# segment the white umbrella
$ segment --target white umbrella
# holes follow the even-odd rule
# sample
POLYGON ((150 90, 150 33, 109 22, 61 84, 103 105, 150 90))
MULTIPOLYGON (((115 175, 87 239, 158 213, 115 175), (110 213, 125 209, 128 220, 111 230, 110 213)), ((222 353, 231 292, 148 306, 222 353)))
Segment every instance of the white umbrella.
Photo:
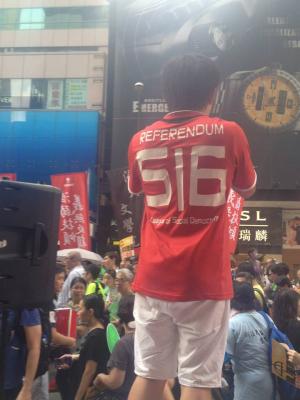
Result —
POLYGON ((103 261, 103 259, 99 254, 83 249, 77 248, 73 248, 75 249, 67 249, 59 250, 57 253, 57 257, 67 257, 70 252, 74 252, 75 251, 80 253, 82 258, 82 259, 91 261, 98 262, 99 263, 103 261))

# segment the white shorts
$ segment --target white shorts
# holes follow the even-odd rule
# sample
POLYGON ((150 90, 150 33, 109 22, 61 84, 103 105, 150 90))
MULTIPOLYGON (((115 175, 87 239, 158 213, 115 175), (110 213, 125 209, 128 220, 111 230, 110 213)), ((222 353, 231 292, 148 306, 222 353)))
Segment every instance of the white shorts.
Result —
POLYGON ((216 388, 221 386, 221 375, 227 337, 230 306, 230 300, 217 301, 211 300, 187 302, 170 302, 148 297, 136 293, 134 311, 136 325, 135 342, 135 372, 137 376, 151 379, 164 380, 178 376, 180 384, 189 387, 216 388))
POLYGON ((49 381, 48 370, 45 374, 38 377, 34 380, 32 388, 32 400, 49 400, 49 381))

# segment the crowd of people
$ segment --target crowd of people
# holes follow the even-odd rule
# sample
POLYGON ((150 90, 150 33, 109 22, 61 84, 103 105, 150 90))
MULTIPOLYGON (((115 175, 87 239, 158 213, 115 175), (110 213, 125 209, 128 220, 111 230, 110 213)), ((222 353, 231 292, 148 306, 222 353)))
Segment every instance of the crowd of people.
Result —
MULTIPOLYGON (((258 399, 289 399, 276 382, 271 372, 270 355, 270 332, 269 323, 273 321, 278 329, 287 336, 294 349, 287 349, 287 357, 294 363, 295 368, 299 368, 300 336, 300 269, 296 273, 295 279, 290 279, 290 271, 287 264, 268 258, 264 263, 260 263, 256 249, 249 249, 249 260, 241 262, 238 266, 232 264, 232 273, 234 285, 234 296, 231 302, 231 313, 225 360, 225 375, 228 379, 228 385, 224 392, 225 399, 243 400, 258 399)), ((294 399, 300 398, 300 392, 296 392, 294 399)))
MULTIPOLYGON (((49 333, 41 320, 47 318, 47 311, 39 309, 21 311, 20 318, 15 318, 15 335, 7 348, 6 383, 6 399, 25 399, 40 400, 49 399, 49 389, 59 391, 62 400, 127 400, 132 385, 135 379, 134 362, 134 338, 135 326, 133 313, 134 301, 134 294, 131 287, 135 272, 136 260, 128 259, 119 264, 117 252, 108 252, 101 266, 82 260, 79 252, 70 252, 67 257, 58 261, 55 271, 53 306, 49 310, 49 333), (61 307, 73 309, 77 314, 77 338, 69 337, 57 332, 55 324, 55 310, 61 307), (115 324, 122 337, 110 355, 105 328, 110 321, 115 324), (46 362, 41 363, 43 334, 49 344, 46 362), (19 356, 13 355, 12 349, 21 348, 19 356), (49 367, 52 380, 49 387, 49 367)), ((224 358, 222 387, 214 392, 215 398, 227 400, 261 400, 286 399, 285 395, 278 392, 271 371, 269 357, 269 329, 262 312, 275 322, 276 326, 288 337, 294 348, 288 351, 287 355, 296 368, 300 368, 300 269, 294 280, 290 280, 288 265, 272 259, 260 264, 256 249, 250 249, 248 259, 237 266, 232 262, 232 276, 234 288, 234 296, 232 300, 227 343, 224 358)), ((163 393, 164 399, 169 400, 175 399, 179 390, 177 380, 168 380, 163 393)))
MULTIPOLYGON (((133 371, 133 363, 130 359, 133 355, 132 349, 125 340, 125 346, 110 360, 106 336, 106 327, 109 322, 114 323, 120 331, 131 335, 135 328, 128 328, 127 324, 133 321, 133 310, 134 296, 130 286, 133 279, 134 263, 126 259, 126 268, 120 268, 118 261, 118 254, 114 252, 107 253, 101 265, 93 264, 87 260, 83 261, 79 252, 70 252, 66 258, 58 260, 55 270, 55 276, 53 292, 53 304, 41 309, 10 311, 8 321, 9 338, 7 342, 5 362, 5 398, 23 400, 34 399, 38 400, 49 399, 49 370, 56 366, 56 385, 63 400, 83 399, 97 374, 108 372, 107 365, 109 360, 110 370, 115 371, 113 366, 126 365, 122 371, 127 370, 127 363, 131 363, 131 370, 133 371), (77 313, 77 337, 65 336, 56 330, 55 310, 68 307, 77 313)), ((119 377, 117 386, 113 378, 111 386, 115 391, 115 397, 108 398, 124 399, 123 379, 119 377)), ((130 377, 126 377, 125 388, 129 385, 130 377)))

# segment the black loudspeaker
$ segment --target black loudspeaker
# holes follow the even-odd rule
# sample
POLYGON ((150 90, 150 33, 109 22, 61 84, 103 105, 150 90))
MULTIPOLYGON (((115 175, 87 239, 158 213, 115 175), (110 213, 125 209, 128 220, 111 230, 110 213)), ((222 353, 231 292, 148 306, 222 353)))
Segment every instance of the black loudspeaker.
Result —
POLYGON ((53 299, 54 287, 54 274, 56 259, 58 230, 61 198, 61 191, 51 186, 8 181, 0 181, 0 303, 14 307, 39 307, 49 303, 53 299))

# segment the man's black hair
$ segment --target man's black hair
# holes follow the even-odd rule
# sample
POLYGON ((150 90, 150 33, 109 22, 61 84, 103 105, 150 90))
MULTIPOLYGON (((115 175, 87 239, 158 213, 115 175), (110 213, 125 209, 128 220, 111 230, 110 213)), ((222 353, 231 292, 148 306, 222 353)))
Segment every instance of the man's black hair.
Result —
POLYGON ((271 272, 279 276, 288 275, 289 273, 289 268, 287 264, 283 263, 278 263, 276 264, 272 264, 270 268, 270 272, 271 272))
POLYGON ((180 56, 169 61, 164 67, 162 73, 162 77, 163 93, 171 111, 182 110, 200 110, 204 108, 208 105, 212 98, 214 91, 220 83, 220 73, 214 61, 205 56, 191 54, 180 56))
POLYGON ((99 266, 98 266, 94 264, 90 264, 86 266, 85 269, 86 272, 91 274, 93 279, 96 280, 98 277, 100 269, 99 266))
POLYGON ((291 281, 289 279, 286 275, 281 275, 283 276, 279 276, 276 278, 274 283, 279 287, 281 287, 281 288, 286 286, 288 287, 292 287, 291 281))
POLYGON ((240 263, 237 270, 237 273, 243 272, 247 272, 248 273, 254 278, 256 278, 257 275, 253 265, 250 262, 246 261, 241 263, 240 263))
POLYGON ((249 273, 245 271, 241 272, 238 272, 236 275, 235 279, 240 278, 244 278, 246 282, 250 283, 250 281, 252 285, 253 276, 249 273))
POLYGON ((249 254, 247 255, 249 255, 255 251, 256 251, 258 250, 254 247, 250 247, 247 253, 249 254))
POLYGON ((240 282, 234 282, 233 286, 234 288, 234 296, 232 300, 231 301, 231 308, 243 312, 255 310, 255 296, 254 291, 250 284, 246 282, 238 283, 240 282))
POLYGON ((119 252, 113 251, 109 251, 105 253, 105 258, 106 256, 108 257, 112 260, 115 260, 115 263, 118 264, 119 264, 120 258, 119 254, 117 253, 119 252))
POLYGON ((56 262, 55 271, 55 275, 63 273, 65 274, 65 269, 61 264, 57 263, 56 262))

